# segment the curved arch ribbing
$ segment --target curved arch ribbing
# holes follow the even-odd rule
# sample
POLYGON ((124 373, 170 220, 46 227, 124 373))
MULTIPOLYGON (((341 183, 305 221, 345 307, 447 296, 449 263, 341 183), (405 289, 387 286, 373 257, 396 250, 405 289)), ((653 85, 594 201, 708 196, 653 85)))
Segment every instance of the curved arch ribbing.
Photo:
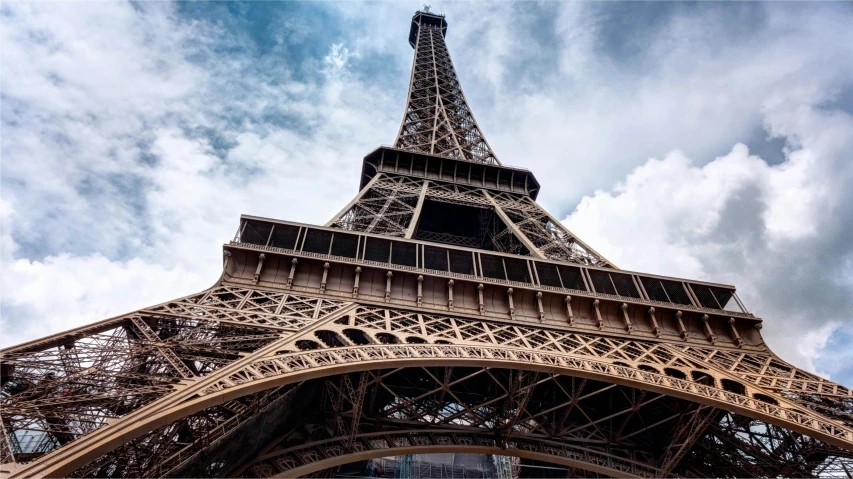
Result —
POLYGON ((799 432, 843 448, 853 445, 853 431, 832 422, 790 408, 777 406, 716 388, 675 378, 604 362, 551 353, 536 353, 510 348, 420 344, 416 345, 373 345, 295 353, 254 361, 229 369, 230 375, 223 379, 202 380, 181 394, 154 403, 52 454, 27 473, 52 476, 65 475, 129 440, 179 418, 238 397, 282 385, 349 372, 401 367, 430 366, 469 366, 510 368, 595 379, 655 392, 735 412, 799 432))

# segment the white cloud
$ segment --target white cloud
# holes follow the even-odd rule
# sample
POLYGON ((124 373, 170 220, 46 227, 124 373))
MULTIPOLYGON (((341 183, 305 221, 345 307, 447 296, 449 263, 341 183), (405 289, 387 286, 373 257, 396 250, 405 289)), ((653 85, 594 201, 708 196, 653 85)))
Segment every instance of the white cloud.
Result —
POLYGON ((608 191, 600 190, 582 199, 576 210, 565 220, 569 228, 623 268, 730 283, 739 286, 739 294, 751 310, 767 320, 763 332, 773 349, 785 358, 814 371, 814 361, 835 329, 849 320, 849 293, 853 288, 853 276, 842 266, 853 258, 853 246, 841 244, 830 250, 832 242, 849 233, 834 226, 852 212, 845 204, 853 200, 853 192, 848 189, 853 167, 844 163, 853 144, 853 116, 798 107, 790 110, 776 109, 765 117, 770 129, 798 137, 799 149, 788 152, 786 161, 772 167, 738 143, 727 155, 696 165, 680 151, 671 152, 661 160, 651 158, 608 191), (828 252, 839 256, 828 261, 822 258, 828 252), (821 289, 819 301, 811 289, 821 289))
MULTIPOLYGON (((172 3, 9 3, 2 9, 2 226, 3 330, 2 346, 85 323, 209 286, 219 274, 221 244, 232 237, 241 213, 322 224, 355 194, 361 157, 381 143, 391 143, 400 123, 412 51, 406 44, 409 15, 421 5, 386 4, 369 10, 358 4, 316 4, 327 18, 341 17, 345 30, 322 26, 330 47, 318 57, 293 58, 287 42, 307 52, 320 35, 287 15, 271 21, 271 51, 260 55, 255 41, 240 24, 182 17, 172 3), (392 87, 377 81, 379 70, 400 72, 392 87)), ((768 319, 764 333, 784 357, 808 368, 835 325, 843 321, 853 273, 851 218, 850 116, 831 107, 836 95, 851 85, 853 46, 850 12, 832 5, 810 6, 767 4, 698 5, 684 11, 661 9, 665 22, 629 29, 612 18, 622 4, 481 5, 457 3, 446 6, 450 28, 447 41, 475 115, 502 162, 530 167, 544 185, 539 200, 557 215, 569 214, 569 226, 594 247, 625 268, 735 283, 750 308, 768 319), (781 165, 756 156, 756 134, 784 138, 790 151, 781 165), (791 342, 788 326, 811 330, 807 340, 791 342), (626 53, 608 46, 627 29, 626 53), (758 12, 756 18, 729 13, 758 12)))
POLYGON ((539 64, 557 63, 549 68, 506 69, 521 82, 507 87, 506 80, 478 74, 468 75, 464 87, 473 101, 487 100, 473 107, 488 139, 503 162, 529 167, 543 180, 542 203, 566 211, 591 190, 609 187, 647 159, 678 148, 699 161, 707 161, 729 150, 737 142, 748 142, 752 148, 764 124, 764 114, 774 103, 795 102, 811 106, 827 99, 832 91, 852 80, 853 66, 839 59, 853 57, 853 32, 848 27, 850 12, 765 5, 723 7, 700 6, 684 14, 672 14, 648 32, 639 25, 623 33, 629 54, 607 46, 626 27, 616 19, 607 24, 608 10, 628 7, 593 3, 560 5, 554 25, 556 45, 548 44, 546 54, 539 54, 531 37, 536 31, 516 22, 511 8, 498 9, 487 17, 492 29, 513 40, 511 50, 477 41, 476 30, 458 40, 464 46, 476 44, 478 48, 460 48, 466 69, 498 54, 511 64, 531 56, 539 56, 539 64), (738 18, 737 13, 746 8, 759 9, 765 21, 738 18), (749 35, 738 29, 750 21, 749 35), (533 82, 537 88, 522 88, 533 82))
MULTIPOLYGON (((499 57, 509 64, 501 77, 479 74, 469 75, 464 87, 490 142, 503 162, 532 168, 543 186, 538 200, 553 213, 568 217, 570 228, 599 251, 625 268, 734 283, 753 311, 767 318, 764 333, 773 348, 786 359, 812 370, 815 358, 832 353, 821 348, 841 323, 849 325, 853 287, 853 205, 850 100, 845 94, 853 85, 853 48, 852 11, 833 5, 817 8, 776 4, 699 4, 687 7, 663 5, 643 6, 643 12, 656 9, 662 14, 651 23, 645 15, 633 16, 631 4, 560 4, 555 11, 554 31, 518 22, 514 5, 501 5, 482 15, 491 35, 502 35, 505 41, 482 43, 478 27, 457 34, 463 44, 461 65, 475 65, 475 72, 490 71, 488 63, 499 57), (521 63, 530 58, 539 58, 535 65, 521 63), (786 151, 772 151, 782 142, 786 151)), ((479 23, 478 5, 463 13, 466 21, 479 23)))
POLYGON ((4 262, 2 300, 6 311, 0 325, 2 333, 1 343, 9 345, 52 334, 171 299, 196 292, 201 284, 209 286, 216 277, 203 277, 197 272, 177 266, 171 268, 137 259, 126 261, 111 261, 100 255, 81 257, 63 254, 49 257, 42 261, 31 261, 24 259, 4 262))
POLYGON ((241 213, 322 223, 356 192, 361 157, 376 146, 377 138, 397 127, 387 94, 350 73, 350 62, 359 55, 338 42, 316 66, 316 79, 288 81, 297 65, 253 58, 245 33, 225 32, 222 25, 180 20, 173 4, 80 4, 4 4, 3 19, 3 140, 2 259, 3 346, 94 321, 209 287, 221 270, 221 245, 233 236, 241 213), (267 113, 291 116, 292 130, 264 120, 267 113), (218 151, 206 130, 214 132, 230 145, 218 151), (225 59, 216 50, 228 47, 240 52, 225 59), (210 59, 210 63, 188 61, 191 56, 210 59))

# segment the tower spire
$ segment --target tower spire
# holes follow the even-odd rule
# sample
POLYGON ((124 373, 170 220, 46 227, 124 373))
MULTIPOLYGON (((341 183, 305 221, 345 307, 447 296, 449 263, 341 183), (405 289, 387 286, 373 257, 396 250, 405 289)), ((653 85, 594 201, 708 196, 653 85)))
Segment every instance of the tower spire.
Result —
POLYGON ((620 270, 577 238, 535 201, 540 185, 530 170, 500 165, 470 115, 444 45, 445 18, 425 11, 415 14, 410 40, 416 51, 409 101, 397 148, 381 147, 364 157, 359 193, 326 227, 244 215, 233 240, 224 245, 221 279, 204 291, 0 350, 0 477, 326 477, 388 474, 387 455, 404 455, 397 469, 405 477, 435 477, 435 469, 405 454, 471 452, 519 457, 519 463, 504 458, 467 473, 459 463, 438 472, 443 477, 510 477, 516 466, 541 468, 541 461, 571 467, 565 472, 580 476, 705 477, 849 477, 853 467, 853 390, 787 364, 771 351, 760 333, 763 321, 746 311, 733 286, 620 270))
POLYGON ((430 6, 425 5, 423 11, 419 11, 413 16, 410 31, 409 42, 415 50, 406 110, 395 144, 398 149, 475 162, 500 165, 499 161, 483 135, 467 103, 444 40, 448 24, 443 16, 429 11, 430 6))

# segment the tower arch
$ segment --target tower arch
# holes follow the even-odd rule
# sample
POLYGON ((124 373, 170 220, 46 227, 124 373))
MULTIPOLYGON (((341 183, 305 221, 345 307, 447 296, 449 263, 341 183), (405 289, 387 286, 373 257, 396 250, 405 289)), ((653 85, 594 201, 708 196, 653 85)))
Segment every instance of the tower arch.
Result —
POLYGON ((441 15, 419 10, 412 19, 409 41, 415 49, 406 111, 393 147, 379 147, 364 158, 357 196, 323 227, 243 215, 234 238, 223 246, 223 276, 205 291, 0 351, 0 475, 6 477, 215 475, 226 467, 245 475, 294 475, 378 455, 441 451, 497 452, 619 476, 809 476, 853 471, 853 391, 788 364, 772 353, 761 336, 762 320, 747 311, 730 285, 620 270, 535 202, 541 185, 530 170, 502 165, 484 137, 463 94, 444 39, 448 21, 441 15), (267 443, 255 444, 249 438, 264 430, 267 443), (239 465, 228 462, 248 455, 250 461, 239 465))

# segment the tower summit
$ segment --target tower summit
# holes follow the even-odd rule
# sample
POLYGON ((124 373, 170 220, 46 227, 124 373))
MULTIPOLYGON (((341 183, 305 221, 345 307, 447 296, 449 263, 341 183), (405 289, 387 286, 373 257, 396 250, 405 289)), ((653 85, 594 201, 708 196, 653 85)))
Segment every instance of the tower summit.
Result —
POLYGON ((490 164, 501 165, 481 132, 465 99, 444 39, 447 29, 447 23, 444 16, 418 10, 412 19, 408 41, 415 51, 405 115, 395 142, 396 148, 438 156, 490 164))
POLYGON ((380 147, 364 157, 357 196, 324 226, 243 215, 234 238, 223 246, 223 272, 214 286, 201 292, 2 350, 0 357, 0 477, 166 477, 346 475, 389 476, 378 457, 427 453, 499 454, 518 458, 522 477, 535 477, 544 462, 566 469, 565 475, 736 477, 850 475, 853 465, 853 391, 788 364, 770 350, 761 337, 762 320, 747 312, 730 285, 621 270, 580 240, 535 202, 540 185, 531 171, 501 165, 470 112, 444 41, 447 20, 425 9, 413 16, 409 40, 415 51, 406 110, 394 147, 380 147))
MULTIPOLYGON (((409 40, 415 51, 405 114, 393 149, 382 147, 367 155, 363 163, 360 191, 352 201, 325 225, 331 227, 404 238, 409 238, 546 259, 606 267, 615 266, 574 235, 535 202, 540 185, 529 170, 502 166, 486 141, 467 103, 444 40, 448 24, 443 16, 419 10, 412 18, 409 40)), ((474 264, 467 264, 458 270, 474 272, 474 264)))

